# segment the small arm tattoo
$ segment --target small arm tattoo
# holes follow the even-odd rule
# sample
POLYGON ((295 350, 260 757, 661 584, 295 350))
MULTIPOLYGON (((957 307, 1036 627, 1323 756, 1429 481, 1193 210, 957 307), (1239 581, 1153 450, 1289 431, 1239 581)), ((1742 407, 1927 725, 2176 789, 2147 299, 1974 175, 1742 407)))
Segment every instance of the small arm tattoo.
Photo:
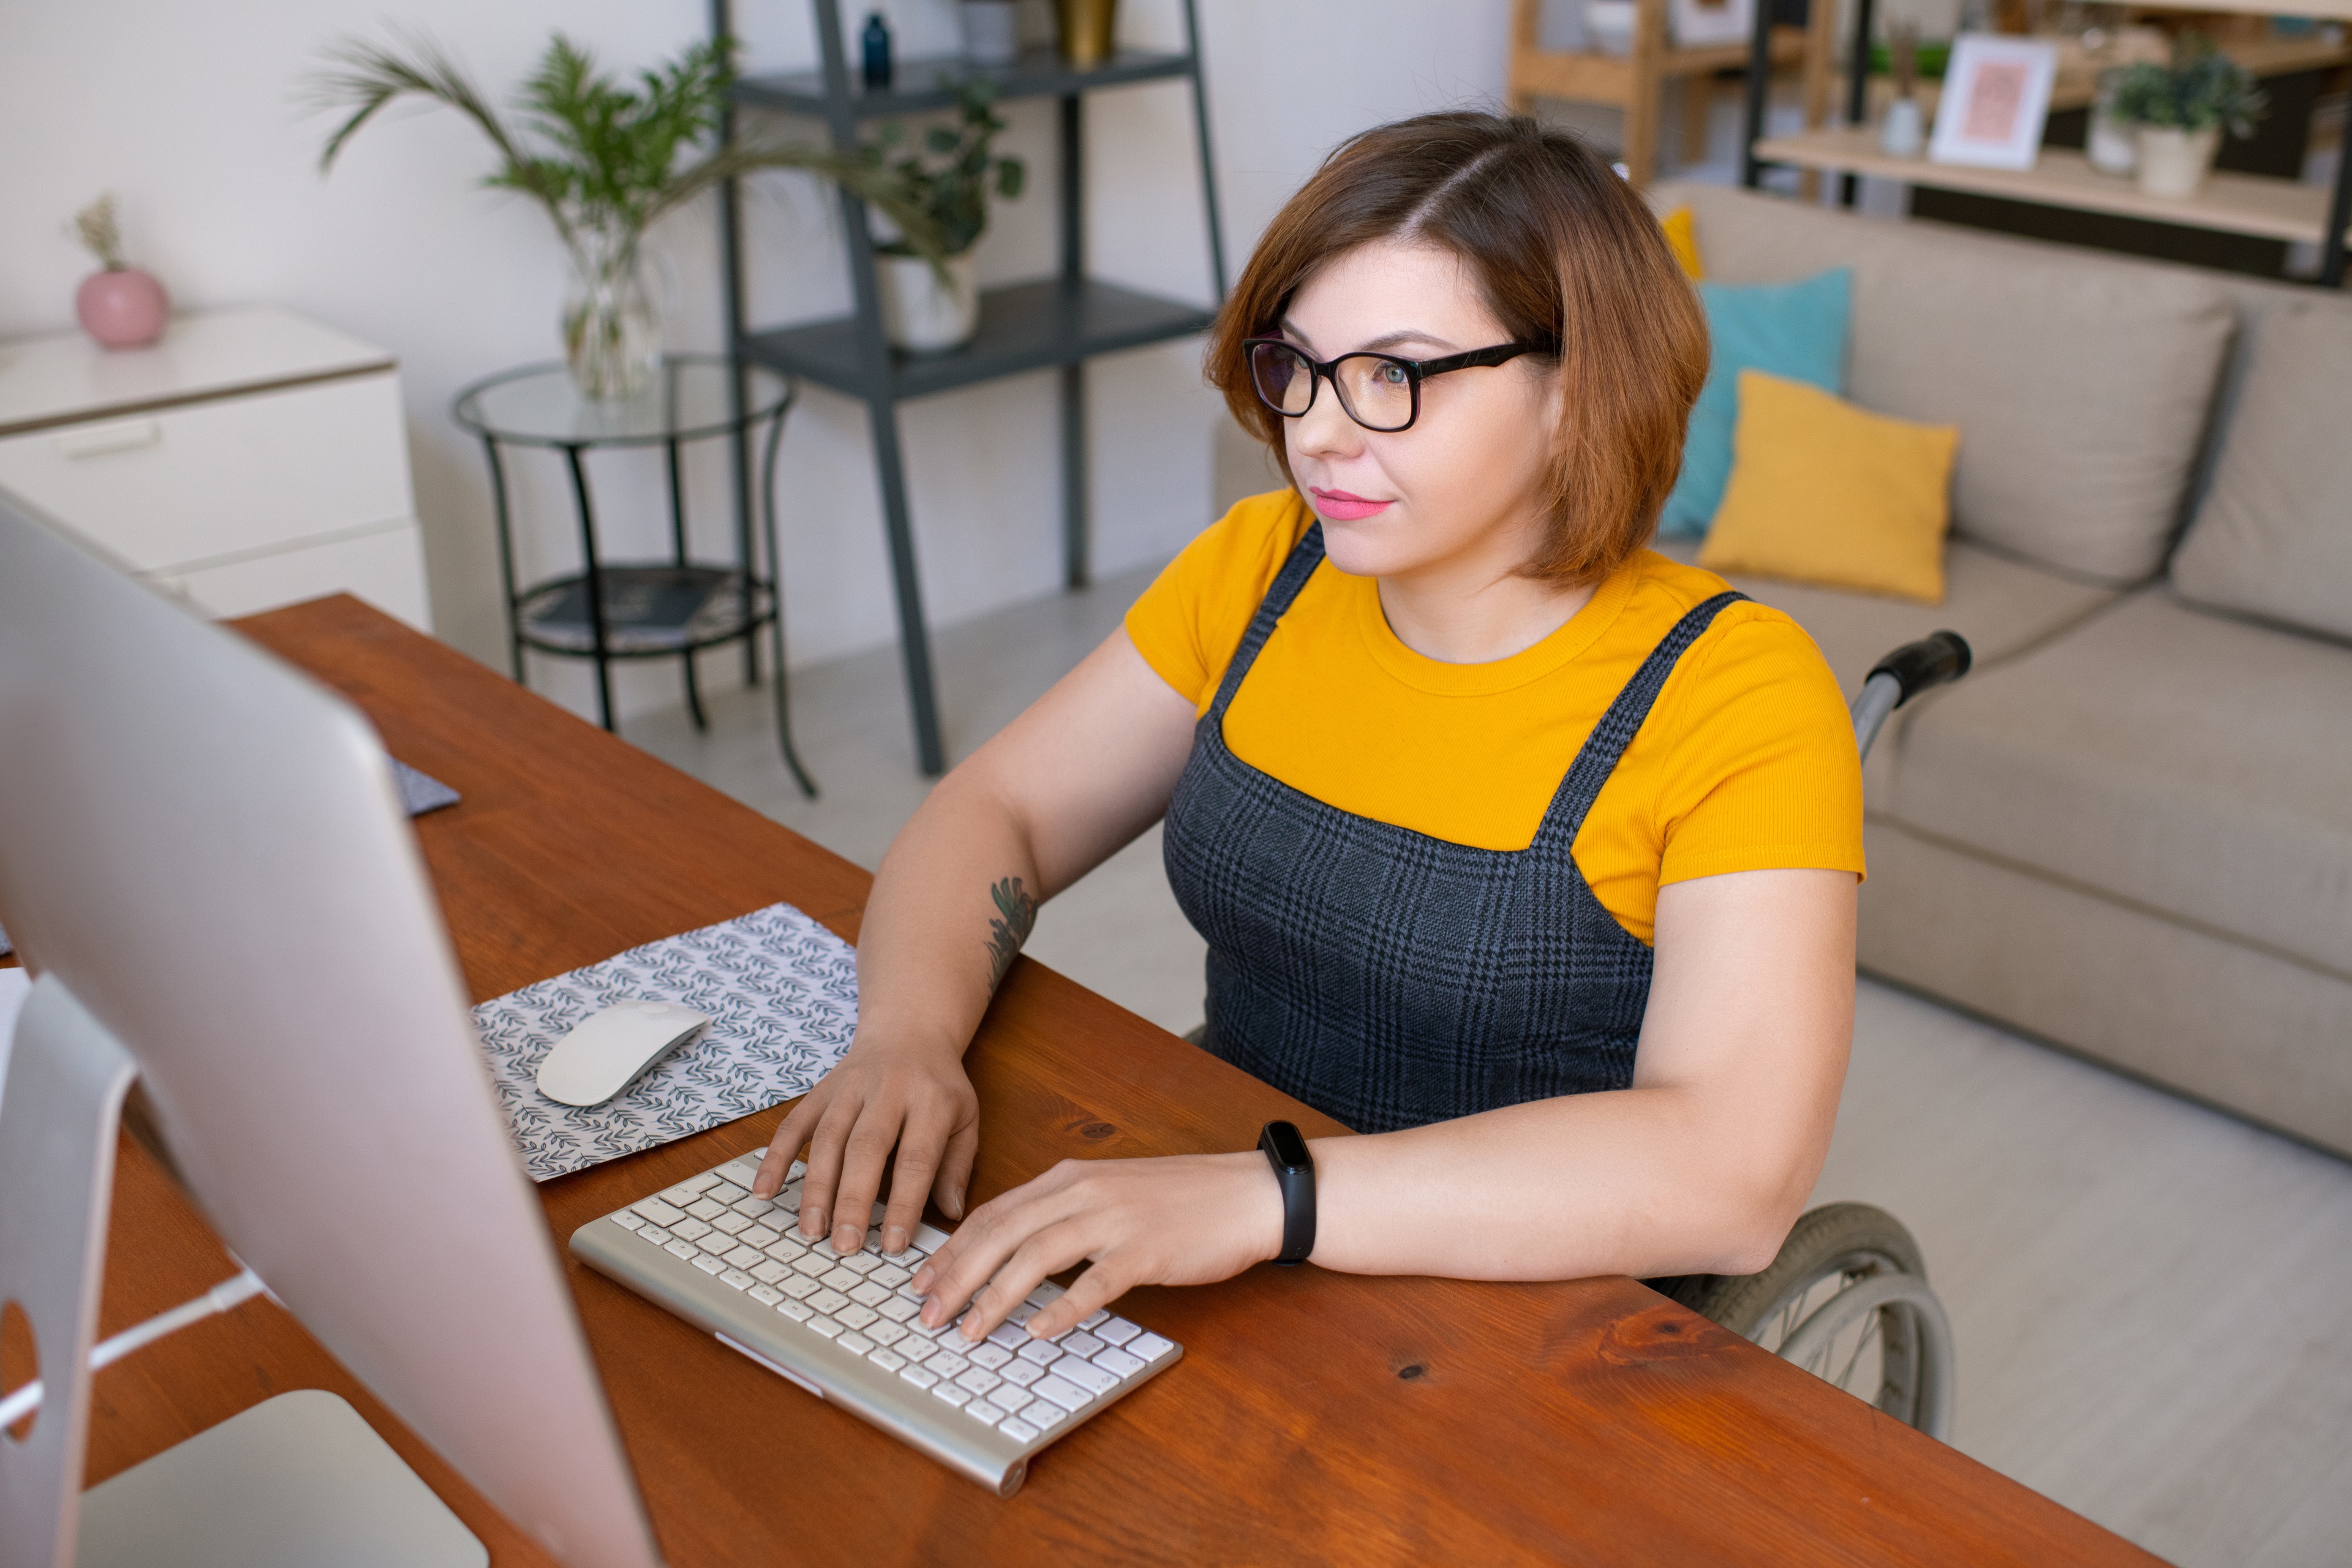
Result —
POLYGON ((988 942, 992 965, 991 990, 1001 984, 1034 925, 1036 901, 1025 891, 1022 879, 1015 877, 1000 879, 992 887, 992 897, 1000 914, 991 919, 991 934, 988 942))

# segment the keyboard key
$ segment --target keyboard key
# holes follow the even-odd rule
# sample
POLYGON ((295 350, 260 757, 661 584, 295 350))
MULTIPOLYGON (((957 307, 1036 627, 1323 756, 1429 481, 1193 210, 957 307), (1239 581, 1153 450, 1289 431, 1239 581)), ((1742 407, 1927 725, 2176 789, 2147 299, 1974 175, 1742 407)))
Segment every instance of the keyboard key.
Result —
POLYGON ((963 1414, 979 1421, 987 1426, 993 1426, 1006 1418, 1006 1412, 984 1399, 975 1399, 962 1406, 963 1414))
POLYGON ((772 1246, 782 1238, 779 1233, 764 1225, 754 1224, 738 1233, 739 1239, 746 1245, 763 1250, 772 1246))
POLYGON ((877 1266, 868 1277, 869 1280, 888 1289, 895 1289, 908 1283, 911 1277, 909 1268, 887 1262, 877 1266))
POLYGON ((688 1205, 686 1212, 697 1218, 708 1222, 728 1212, 725 1205, 706 1194, 688 1205))
POLYGON ((845 1326, 829 1317, 821 1313, 809 1319, 808 1326, 818 1334, 827 1339, 834 1339, 845 1332, 845 1326))
POLYGON ((690 1260, 694 1268, 709 1274, 717 1274, 724 1270, 726 1267, 720 1259, 705 1253, 699 1253, 690 1260))
POLYGON ((1000 1323, 987 1335, 988 1341, 1001 1347, 1014 1351, 1032 1338, 1021 1324, 1008 1321, 1000 1323))
POLYGON ((971 1402, 974 1396, 970 1391, 952 1383, 942 1382, 933 1386, 930 1391, 933 1396, 944 1401, 952 1406, 960 1407, 971 1402))
POLYGON ((903 1323, 915 1317, 920 1309, 920 1300, 901 1296, 893 1298, 882 1303, 877 1309, 884 1317, 895 1322, 903 1323))
POLYGON ((1087 1391, 1056 1375, 1047 1375, 1030 1386, 1030 1393, 1066 1411, 1075 1412, 1083 1408, 1093 1397, 1087 1391))
POLYGON ((1091 1330, 1097 1337, 1114 1346, 1123 1346, 1141 1331, 1139 1326, 1122 1318, 1108 1317, 1106 1321, 1091 1330))
POLYGON ((774 1200, 777 1208, 795 1215, 799 1213, 803 1189, 797 1183, 780 1189, 774 1200))
POLYGON ((756 1279, 766 1285, 772 1286, 786 1276, 789 1272, 784 1265, 769 1258, 763 1258, 760 1263, 747 1269, 756 1279))
POLYGON ((719 1179, 716 1173, 706 1173, 685 1179, 669 1191, 688 1194, 688 1199, 671 1199, 681 1204, 691 1199, 691 1195, 698 1195, 717 1184, 719 1179))
POLYGON ((769 1306, 775 1306, 785 1299, 770 1284, 755 1284, 749 1292, 751 1299, 769 1306))
POLYGON ((870 1307, 879 1307, 892 1299, 890 1291, 868 1279, 861 1282, 847 1291, 852 1299, 870 1307))
POLYGON ((844 1258, 843 1266, 863 1277, 883 1267, 879 1257, 861 1250, 844 1258))
POLYGON ((716 1230, 710 1230, 697 1239, 696 1245, 703 1251, 722 1258, 735 1249, 738 1245, 731 1237, 716 1230))
POLYGON ((1027 1405, 1020 1414, 1020 1418, 1043 1431, 1049 1430, 1068 1419, 1068 1412, 1046 1400, 1038 1399, 1027 1405))
POLYGON ((711 1223, 716 1229, 732 1235, 738 1235, 751 1228, 752 1222, 745 1216, 730 1211, 722 1214, 712 1219, 711 1223))
POLYGON ((1006 1323, 1017 1326, 1024 1326, 1043 1309, 1024 1300, 1014 1307, 1007 1315, 1006 1323))
POLYGON ((913 1245, 920 1247, 928 1254, 935 1252, 949 1240, 949 1236, 926 1223, 919 1223, 915 1227, 912 1238, 913 1245))
POLYGON ((862 1329, 879 1321, 878 1315, 869 1308, 854 1301, 835 1310, 833 1314, 852 1328, 862 1329))
POLYGON ((1049 1280, 1041 1283, 1028 1294, 1027 1300, 1041 1308, 1049 1306, 1065 1293, 1064 1289, 1049 1280))
POLYGON ((919 1388, 929 1388, 940 1381, 940 1375, 919 1364, 910 1364, 900 1370, 899 1376, 919 1388))
POLYGON ((665 1245, 665 1250, 680 1258, 690 1260, 703 1255, 691 1242, 682 1238, 674 1238, 665 1245))
MULTIPOLYGON (((723 1178, 703 1194, 707 1199, 724 1205, 730 1205, 750 1195, 748 1188, 723 1178)), ((722 1177, 730 1173, 722 1172, 722 1177)))
POLYGON ((955 1377, 957 1384, 971 1390, 976 1394, 986 1394, 1002 1384, 1004 1381, 994 1373, 973 1365, 955 1377))
POLYGON ((863 1278, 844 1268, 835 1268, 820 1277, 823 1283, 831 1288, 845 1293, 855 1289, 864 1282, 863 1278))
POLYGON ((1095 1364, 1122 1378, 1129 1377, 1143 1370, 1148 1364, 1139 1358, 1116 1347, 1107 1347, 1091 1358, 1095 1364))
POLYGON ((1022 1359, 1042 1367, 1048 1366, 1060 1358, 1062 1352, 1056 1345, 1049 1342, 1033 1339, 1019 1348, 1017 1354, 1022 1359))
POLYGON ((821 1251, 813 1249, 793 1260, 792 1267, 799 1272, 813 1279, 819 1278, 832 1271, 835 1266, 821 1251))
POLYGON ((643 1218, 666 1226, 674 1225, 677 1220, 684 1217, 684 1209, 658 1198, 646 1198, 632 1205, 633 1211, 643 1218))
POLYGON ((886 1371, 895 1372, 904 1370, 908 1364, 904 1357, 885 1346, 867 1352, 867 1359, 886 1371))
POLYGON ((640 1239, 657 1245, 665 1245, 674 1238, 672 1233, 666 1229, 650 1224, 646 1224, 636 1233, 640 1239))
POLYGON ((887 1347, 895 1345, 907 1337, 907 1331, 902 1325, 886 1319, 881 1319, 863 1328, 864 1331, 878 1344, 887 1347))
POLYGON ((670 1227, 677 1237, 689 1241, 694 1241, 711 1234, 710 1227, 704 1222, 689 1215, 670 1227))
POLYGON ((735 1268, 747 1271, 767 1264, 770 1260, 753 1247, 740 1245, 723 1256, 724 1260, 735 1268))
POLYGON ((1155 1363, 1172 1352, 1176 1348, 1172 1342, 1153 1333, 1142 1332, 1133 1339, 1123 1348, 1148 1363, 1155 1363))
POLYGON ((1015 1359, 997 1369, 1007 1383, 1026 1388, 1046 1374, 1043 1368, 1031 1362, 1015 1359))
POLYGON ((975 1364, 992 1371, 1000 1369, 1014 1359, 1013 1352, 996 1343, 985 1342, 969 1352, 969 1357, 975 1364))
POLYGON ((767 1245, 763 1249, 770 1258, 789 1265, 806 1256, 806 1247, 795 1238, 786 1235, 767 1245))
POLYGON ((1096 1331, 1099 1325, 1108 1320, 1109 1315, 1108 1311, 1103 1310, 1097 1310, 1080 1321, 1077 1327, 1090 1331, 1096 1331))
POLYGON ((614 1223, 625 1230, 635 1232, 648 1223, 644 1217, 632 1211, 625 1210, 608 1216, 614 1223))
POLYGON ((837 1345, 852 1353, 862 1356, 877 1348, 874 1342, 852 1329, 840 1334, 835 1342, 837 1345))
POLYGON ((1066 1355, 1051 1366, 1052 1373, 1095 1394, 1105 1394, 1116 1386, 1118 1380, 1115 1375, 1076 1356, 1066 1355))
POLYGON ((851 1304, 847 1298, 837 1291, 826 1289, 821 1289, 810 1299, 811 1304, 818 1312, 831 1314, 838 1309, 851 1304))
POLYGON ((748 1289, 757 1282, 748 1274, 738 1268, 728 1268, 719 1276, 721 1282, 740 1290, 748 1289))
POLYGON ((778 1288, 787 1297, 796 1301, 804 1300, 823 1289, 815 1281, 802 1275, 792 1274, 778 1281, 778 1288))
POLYGON ((1002 1434, 1020 1442, 1027 1442, 1041 1435, 1038 1429, 1019 1417, 1008 1417, 998 1425, 997 1430, 1002 1434))
POLYGON ((778 1304, 776 1310, 794 1321, 806 1322, 814 1315, 813 1310, 803 1300, 787 1300, 778 1304))
POLYGON ((927 1364, 944 1377, 952 1377, 965 1371, 971 1363, 952 1349, 941 1348, 927 1361, 927 1364))
POLYGON ((1105 1348, 1103 1342, 1082 1331, 1075 1331, 1063 1336, 1059 1342, 1066 1352, 1084 1358, 1090 1358, 1098 1351, 1105 1348))

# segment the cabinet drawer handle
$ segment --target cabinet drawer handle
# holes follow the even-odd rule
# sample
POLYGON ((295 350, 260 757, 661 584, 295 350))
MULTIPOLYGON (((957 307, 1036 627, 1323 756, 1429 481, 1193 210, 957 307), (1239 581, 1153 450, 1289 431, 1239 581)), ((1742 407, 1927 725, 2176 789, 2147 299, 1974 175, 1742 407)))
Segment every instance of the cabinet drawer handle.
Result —
POLYGON ((162 433, 159 421, 152 418, 116 422, 62 433, 55 438, 58 451, 68 458, 86 458, 159 444, 162 433))

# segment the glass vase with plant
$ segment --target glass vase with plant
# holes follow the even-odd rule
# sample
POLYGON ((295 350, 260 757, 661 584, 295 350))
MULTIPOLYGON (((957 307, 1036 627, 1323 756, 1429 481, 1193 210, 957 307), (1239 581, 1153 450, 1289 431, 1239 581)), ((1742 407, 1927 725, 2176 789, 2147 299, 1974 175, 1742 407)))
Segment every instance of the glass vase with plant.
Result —
POLYGON ((2254 123, 2267 113, 2268 102, 2247 68, 2215 50, 2208 38, 2186 33, 2177 40, 2169 65, 2143 61, 2126 67, 2115 79, 2111 112, 2115 121, 2134 130, 2137 144, 2139 185, 2149 195, 2176 199, 2192 195, 2211 166, 2223 131, 2238 140, 2252 136, 2254 123))
POLYGON ((731 39, 692 45, 676 59, 639 72, 634 88, 597 69, 593 54, 557 33, 518 96, 523 129, 511 127, 445 50, 428 40, 409 37, 397 47, 351 38, 333 46, 310 84, 320 105, 347 113, 321 151, 322 174, 362 125, 397 98, 422 97, 462 112, 485 133, 499 160, 484 184, 524 194, 542 205, 571 258, 574 275, 562 316, 566 362, 583 395, 596 399, 626 398, 644 389, 662 353, 660 317, 643 274, 643 239, 653 224, 720 182, 761 169, 801 169, 839 182, 888 216, 913 253, 933 258, 947 254, 933 219, 867 160, 792 143, 740 139, 722 143, 716 137, 735 78, 731 39))
POLYGON ((895 205, 876 204, 899 232, 877 244, 887 333, 897 346, 916 353, 941 352, 968 341, 977 325, 976 271, 971 252, 988 226, 990 198, 1016 199, 1025 186, 1025 166, 1020 159, 995 153, 994 140, 1007 126, 994 110, 995 86, 977 76, 956 84, 958 122, 929 127, 919 148, 908 148, 906 128, 893 121, 856 154, 870 179, 891 191, 895 205), (927 231, 921 238, 907 227, 901 207, 920 214, 927 231))

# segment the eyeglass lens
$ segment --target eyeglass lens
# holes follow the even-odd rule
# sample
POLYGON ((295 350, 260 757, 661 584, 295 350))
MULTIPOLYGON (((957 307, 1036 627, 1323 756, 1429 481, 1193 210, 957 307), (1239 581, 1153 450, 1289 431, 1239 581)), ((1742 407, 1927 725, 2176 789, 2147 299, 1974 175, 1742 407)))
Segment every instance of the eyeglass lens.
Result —
MULTIPOLYGON (((1378 354, 1344 355, 1334 366, 1333 383, 1345 410, 1355 421, 1373 430, 1394 431, 1411 425, 1415 409, 1411 374, 1401 362, 1378 354)), ((1312 405, 1317 377, 1303 353, 1284 344, 1260 343, 1253 347, 1252 368, 1257 389, 1268 405, 1286 415, 1302 415, 1312 405)))

